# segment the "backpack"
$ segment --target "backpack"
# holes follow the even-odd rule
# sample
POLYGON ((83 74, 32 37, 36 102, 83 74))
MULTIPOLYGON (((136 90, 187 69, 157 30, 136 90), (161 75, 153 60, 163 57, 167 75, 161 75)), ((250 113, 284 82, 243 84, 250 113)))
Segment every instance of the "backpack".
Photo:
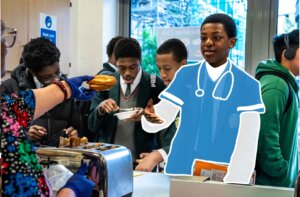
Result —
POLYGON ((284 108, 284 112, 285 114, 288 110, 290 106, 293 99, 292 90, 290 83, 288 81, 287 77, 284 75, 280 73, 273 71, 264 71, 266 72, 262 72, 255 75, 255 77, 258 81, 262 76, 267 75, 273 75, 278 77, 284 80, 288 86, 289 92, 288 99, 286 103, 285 110, 284 108))
POLYGON ((158 94, 156 86, 156 76, 155 74, 151 74, 150 77, 150 98, 152 98, 154 104, 157 104, 160 100, 157 96, 158 94))

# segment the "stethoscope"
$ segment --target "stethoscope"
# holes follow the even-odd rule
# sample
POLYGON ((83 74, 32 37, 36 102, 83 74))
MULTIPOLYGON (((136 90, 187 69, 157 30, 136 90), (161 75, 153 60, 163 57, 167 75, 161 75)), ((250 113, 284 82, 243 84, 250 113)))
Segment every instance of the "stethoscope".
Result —
MULTIPOLYGON (((224 72, 219 78, 216 85, 215 85, 214 89, 212 93, 212 97, 215 99, 225 101, 228 99, 231 94, 233 86, 234 80, 234 76, 231 70, 232 68, 232 64, 230 60, 228 60, 229 67, 228 71, 224 72), (227 92, 227 93, 226 97, 218 96, 217 97, 216 92, 218 88, 220 83, 224 80, 225 77, 229 77, 229 79, 227 79, 231 81, 230 89, 227 92)), ((201 88, 200 83, 200 78, 202 66, 204 65, 205 61, 203 61, 200 66, 198 70, 197 85, 197 90, 195 91, 195 95, 198 97, 203 97, 205 93, 204 89, 201 88)))

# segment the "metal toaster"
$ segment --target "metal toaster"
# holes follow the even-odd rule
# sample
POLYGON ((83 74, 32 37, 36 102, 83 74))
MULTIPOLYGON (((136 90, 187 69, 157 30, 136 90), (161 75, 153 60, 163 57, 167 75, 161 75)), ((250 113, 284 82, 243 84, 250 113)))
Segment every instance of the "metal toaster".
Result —
POLYGON ((95 186, 93 192, 93 196, 98 197, 112 197, 131 196, 133 191, 133 169, 131 152, 125 147, 117 145, 101 143, 89 143, 89 145, 84 148, 67 148, 45 147, 41 147, 37 148, 37 154, 41 164, 45 167, 57 164, 62 164, 74 173, 75 173, 80 166, 82 162, 88 163, 88 170, 86 177, 94 182, 95 186))

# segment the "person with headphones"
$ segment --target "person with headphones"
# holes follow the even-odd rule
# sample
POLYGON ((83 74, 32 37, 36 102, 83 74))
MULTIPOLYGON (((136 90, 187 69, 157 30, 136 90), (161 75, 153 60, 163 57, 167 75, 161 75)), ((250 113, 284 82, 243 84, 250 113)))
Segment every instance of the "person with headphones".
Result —
POLYGON ((295 76, 299 76, 299 28, 289 33, 278 35, 273 38, 273 46, 275 55, 275 59, 270 59, 259 63, 256 70, 256 77, 259 78, 261 84, 262 98, 266 108, 266 113, 260 115, 261 124, 258 147, 256 166, 256 184, 265 185, 285 187, 294 187, 295 181, 297 177, 298 169, 298 147, 297 143, 298 129, 298 110, 299 104, 297 95, 299 88, 296 81, 295 76))

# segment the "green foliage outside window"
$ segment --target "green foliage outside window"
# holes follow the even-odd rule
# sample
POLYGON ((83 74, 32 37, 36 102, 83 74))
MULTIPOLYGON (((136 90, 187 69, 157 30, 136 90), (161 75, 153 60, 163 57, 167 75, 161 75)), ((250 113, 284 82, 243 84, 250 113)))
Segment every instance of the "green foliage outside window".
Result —
POLYGON ((146 72, 159 75, 159 71, 156 65, 155 55, 156 55, 157 46, 156 35, 151 35, 150 31, 152 30, 149 28, 144 28, 142 32, 142 39, 141 43, 142 51, 142 67, 146 72))
MULTIPOLYGON (((155 58, 157 29, 160 28, 200 26, 205 18, 209 15, 215 13, 226 13, 234 18, 238 26, 238 41, 235 47, 230 54, 230 58, 238 65, 244 68, 245 52, 246 19, 247 11, 247 0, 190 0, 131 0, 131 9, 130 36, 137 39, 142 46, 143 54, 143 58, 142 65, 143 69, 151 73, 158 73, 155 62, 155 58)), ((176 38, 176 35, 172 36, 176 38)))

